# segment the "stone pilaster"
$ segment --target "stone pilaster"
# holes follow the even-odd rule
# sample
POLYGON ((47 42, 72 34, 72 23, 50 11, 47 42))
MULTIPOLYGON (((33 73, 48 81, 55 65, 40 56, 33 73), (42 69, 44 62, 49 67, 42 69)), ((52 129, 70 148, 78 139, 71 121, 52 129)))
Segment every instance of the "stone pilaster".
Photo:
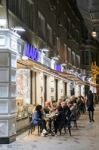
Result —
POLYGON ((4 29, 0 30, 0 144, 6 144, 16 140, 16 73, 17 55, 18 45, 18 41, 20 37, 15 33, 7 29, 3 30, 4 29))
POLYGON ((70 97, 71 95, 71 83, 72 82, 68 81, 67 86, 67 97, 70 97))

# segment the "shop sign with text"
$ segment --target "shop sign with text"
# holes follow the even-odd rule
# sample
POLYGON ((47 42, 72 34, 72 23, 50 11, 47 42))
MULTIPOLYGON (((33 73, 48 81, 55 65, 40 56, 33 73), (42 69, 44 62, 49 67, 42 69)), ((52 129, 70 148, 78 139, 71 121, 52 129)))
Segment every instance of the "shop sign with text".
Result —
POLYGON ((30 58, 35 61, 38 61, 39 56, 39 52, 37 48, 34 47, 28 43, 26 43, 25 48, 25 56, 26 56, 30 58))
POLYGON ((57 71, 61 71, 61 65, 60 64, 56 64, 55 69, 57 71))

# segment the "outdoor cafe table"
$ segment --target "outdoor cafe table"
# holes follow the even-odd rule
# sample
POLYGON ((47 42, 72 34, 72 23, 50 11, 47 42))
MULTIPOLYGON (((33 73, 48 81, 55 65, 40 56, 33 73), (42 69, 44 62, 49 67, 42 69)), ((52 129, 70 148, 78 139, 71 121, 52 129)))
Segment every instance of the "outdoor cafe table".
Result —
POLYGON ((48 134, 49 132, 52 136, 54 133, 53 134, 54 125, 54 121, 58 115, 59 114, 46 114, 45 119, 48 124, 48 134))

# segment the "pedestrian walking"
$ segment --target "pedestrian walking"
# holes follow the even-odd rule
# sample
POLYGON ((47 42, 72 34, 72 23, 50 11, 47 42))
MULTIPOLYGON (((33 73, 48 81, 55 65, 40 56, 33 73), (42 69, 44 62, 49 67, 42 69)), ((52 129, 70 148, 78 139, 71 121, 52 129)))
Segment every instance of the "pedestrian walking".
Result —
POLYGON ((94 122, 94 105, 93 94, 91 90, 90 90, 87 96, 87 105, 89 117, 89 121, 92 122, 94 122))

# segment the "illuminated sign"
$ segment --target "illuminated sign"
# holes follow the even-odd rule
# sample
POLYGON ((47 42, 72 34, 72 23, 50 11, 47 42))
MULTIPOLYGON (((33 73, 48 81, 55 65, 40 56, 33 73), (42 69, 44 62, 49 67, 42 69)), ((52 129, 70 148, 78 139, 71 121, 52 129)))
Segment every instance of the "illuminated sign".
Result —
POLYGON ((51 60, 44 55, 42 59, 42 55, 39 50, 28 43, 26 43, 24 53, 26 57, 27 55, 27 57, 32 59, 33 60, 37 62, 41 62, 39 63, 44 64, 48 67, 51 67, 51 68, 56 70, 57 71, 61 72, 61 65, 60 64, 56 64, 54 68, 54 66, 55 62, 54 61, 53 68, 51 65, 51 60))
POLYGON ((56 64, 55 69, 57 71, 61 71, 61 65, 60 64, 56 64))
POLYGON ((38 61, 38 55, 39 57, 38 53, 38 49, 37 49, 31 45, 27 43, 25 46, 25 56, 29 57, 30 58, 35 61, 38 61))

